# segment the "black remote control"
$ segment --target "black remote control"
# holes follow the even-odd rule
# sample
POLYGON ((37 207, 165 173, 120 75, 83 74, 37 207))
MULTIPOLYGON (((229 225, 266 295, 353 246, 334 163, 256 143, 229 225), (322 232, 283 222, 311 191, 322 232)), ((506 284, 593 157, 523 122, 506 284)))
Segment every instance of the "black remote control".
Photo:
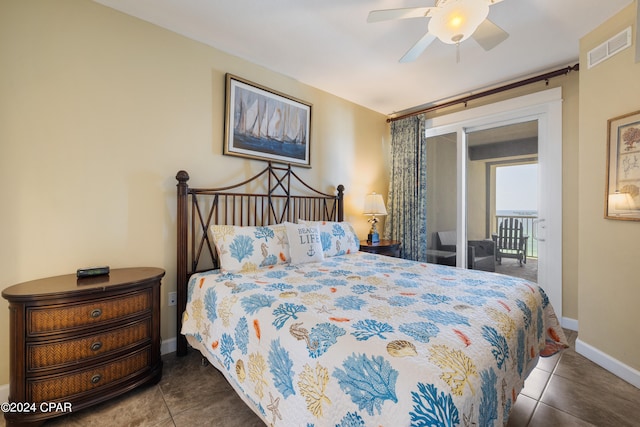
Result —
POLYGON ((104 275, 108 275, 110 271, 109 266, 102 266, 98 267, 82 268, 77 270, 77 277, 79 278, 99 276, 104 275))

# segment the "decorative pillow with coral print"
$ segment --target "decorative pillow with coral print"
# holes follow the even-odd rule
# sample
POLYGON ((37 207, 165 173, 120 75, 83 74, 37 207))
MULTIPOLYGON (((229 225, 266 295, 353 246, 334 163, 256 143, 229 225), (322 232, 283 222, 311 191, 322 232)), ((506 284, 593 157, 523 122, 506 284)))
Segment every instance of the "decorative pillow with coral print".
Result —
POLYGON ((265 226, 247 226, 213 225, 210 228, 214 243, 219 257, 221 270, 231 272, 247 272, 279 264, 285 264, 290 262, 290 253, 284 224, 265 226))
POLYGON ((360 247, 360 242, 351 224, 347 222, 317 221, 308 221, 299 219, 298 223, 309 225, 313 224, 317 224, 319 228, 324 257, 329 257, 348 254, 358 252, 360 247))
POLYGON ((300 264, 304 263, 324 260, 323 252, 321 243, 319 230, 317 225, 311 225, 297 224, 289 222, 285 222, 290 249, 291 259, 291 264, 300 264))

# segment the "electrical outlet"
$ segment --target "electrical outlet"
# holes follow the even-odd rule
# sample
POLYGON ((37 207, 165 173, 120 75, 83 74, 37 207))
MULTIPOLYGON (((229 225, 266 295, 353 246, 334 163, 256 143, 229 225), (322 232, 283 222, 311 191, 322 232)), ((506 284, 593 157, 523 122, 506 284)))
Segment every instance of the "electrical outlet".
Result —
POLYGON ((169 292, 168 295, 168 306, 175 306, 177 303, 177 293, 175 292, 169 292))

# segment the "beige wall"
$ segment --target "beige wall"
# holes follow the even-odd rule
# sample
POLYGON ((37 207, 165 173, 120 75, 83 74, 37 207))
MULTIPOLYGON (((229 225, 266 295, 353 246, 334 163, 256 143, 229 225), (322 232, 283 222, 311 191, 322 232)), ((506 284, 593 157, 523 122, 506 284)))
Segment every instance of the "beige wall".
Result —
MULTIPOLYGON (((224 185, 243 179, 262 169, 266 164, 222 155, 225 73, 229 72, 313 104, 311 169, 296 168, 296 172, 321 190, 332 191, 341 183, 346 186, 346 215, 363 237, 369 227, 360 212, 364 195, 370 191, 387 192, 388 127, 384 116, 188 39, 87 0, 1 0, 0 5, 0 196, 0 289, 27 280, 74 272, 78 267, 105 264, 113 268, 146 265, 167 269, 162 291, 162 338, 176 337, 175 308, 166 306, 167 292, 175 290, 175 173, 182 168, 190 172, 192 185, 224 185)), ((8 305, 3 298, 0 302, 0 385, 8 383, 8 305)))
MULTIPOLYGON (((580 130, 578 199, 579 203, 579 303, 580 323, 579 340, 636 370, 640 370, 640 311, 637 306, 640 301, 640 276, 638 268, 640 249, 640 222, 608 220, 603 218, 604 208, 605 168, 607 132, 607 119, 640 110, 640 63, 634 62, 634 48, 629 48, 593 68, 580 70, 580 109, 579 120, 580 130)), ((582 62, 586 63, 587 52, 634 23, 637 1, 582 39, 580 45, 582 62)))

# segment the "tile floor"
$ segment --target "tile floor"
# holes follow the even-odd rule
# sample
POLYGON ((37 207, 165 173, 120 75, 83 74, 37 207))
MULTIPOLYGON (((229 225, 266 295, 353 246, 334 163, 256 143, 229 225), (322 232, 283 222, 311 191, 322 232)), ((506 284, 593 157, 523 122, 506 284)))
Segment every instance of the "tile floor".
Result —
MULTIPOLYGON (((173 354, 165 355, 163 378, 157 385, 136 390, 110 402, 45 423, 45 427, 60 426, 135 426, 188 427, 197 426, 256 427, 264 425, 236 395, 218 371, 209 365, 202 366, 199 354, 191 350, 189 356, 178 358, 173 354)), ((590 426, 607 427, 640 426, 640 390, 618 378, 576 353, 573 349, 577 333, 572 331, 566 331, 572 347, 560 354, 549 358, 542 359, 525 383, 525 387, 515 404, 507 427, 556 427, 590 426)), ((5 426, 2 418, 0 426, 5 426)))
POLYGON ((640 390, 610 373, 574 351, 577 332, 565 330, 566 335, 572 347, 550 358, 542 358, 525 383, 525 387, 520 394, 512 411, 507 427, 593 426, 604 427, 640 426, 640 390))

